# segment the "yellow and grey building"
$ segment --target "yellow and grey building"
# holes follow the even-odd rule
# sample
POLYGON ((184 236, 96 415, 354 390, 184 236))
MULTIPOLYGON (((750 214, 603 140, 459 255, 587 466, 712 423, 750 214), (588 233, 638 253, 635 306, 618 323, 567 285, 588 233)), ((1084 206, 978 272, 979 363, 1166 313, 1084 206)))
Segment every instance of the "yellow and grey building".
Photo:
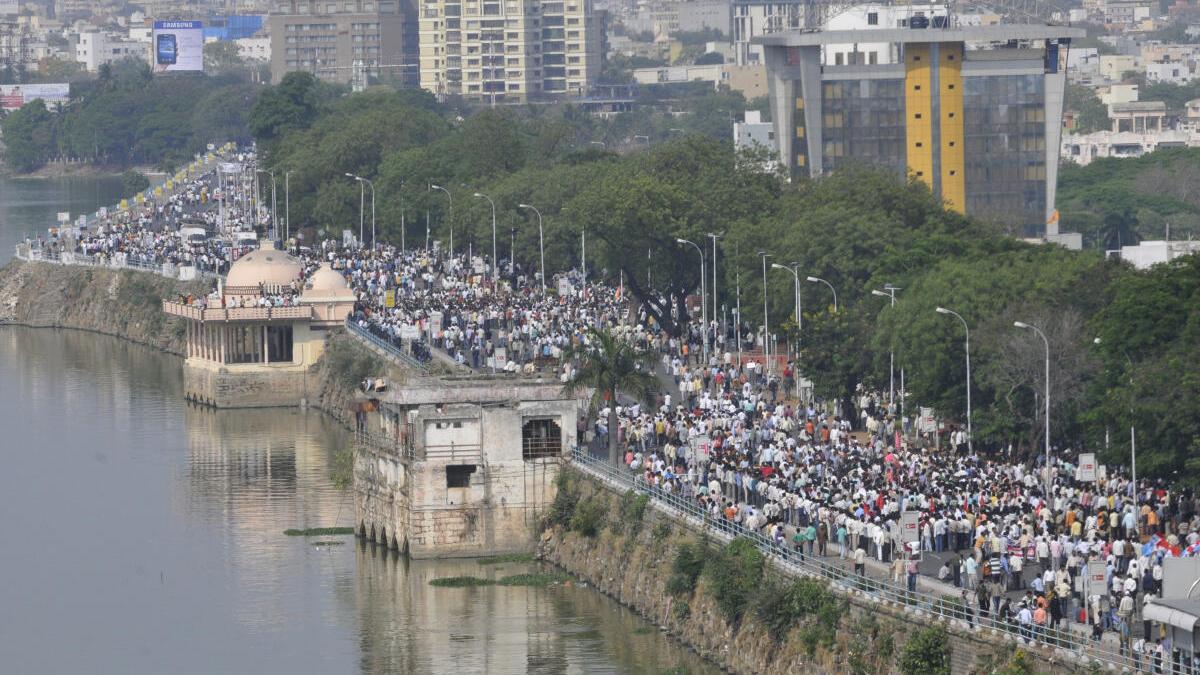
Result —
POLYGON ((1040 25, 1000 25, 996 26, 907 28, 779 33, 756 38, 764 48, 773 118, 782 161, 795 176, 817 176, 850 162, 887 167, 922 180, 954 210, 1006 223, 1029 235, 1058 236, 1054 207, 1065 81, 1065 58, 1071 39, 1085 36, 1083 29, 1040 25))
POLYGON ((455 97, 492 103, 584 96, 599 74, 602 56, 600 47, 603 37, 600 15, 592 9, 592 0, 421 0, 419 5, 420 85, 440 98, 455 97))

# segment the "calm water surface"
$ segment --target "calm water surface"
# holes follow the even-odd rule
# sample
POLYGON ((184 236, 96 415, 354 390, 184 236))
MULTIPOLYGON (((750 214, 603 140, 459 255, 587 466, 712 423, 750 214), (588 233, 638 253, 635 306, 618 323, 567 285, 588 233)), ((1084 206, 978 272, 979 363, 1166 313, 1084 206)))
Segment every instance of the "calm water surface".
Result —
POLYGON ((57 212, 69 212, 73 219, 79 215, 94 213, 100 206, 112 206, 120 201, 121 183, 118 176, 45 179, 8 178, 0 177, 0 262, 5 262, 13 256, 14 245, 28 237, 45 236, 47 228, 55 226, 57 212))
MULTIPOLYGON (((586 588, 434 588, 429 579, 466 574, 501 576, 530 570, 530 565, 480 566, 473 561, 410 562, 342 536, 343 545, 319 548, 302 539, 282 536, 284 528, 352 524, 352 501, 330 478, 334 454, 348 443, 344 431, 321 414, 292 411, 212 411, 187 406, 181 399, 181 361, 113 338, 84 333, 0 326, 0 664, 11 673, 262 673, 604 673, 717 672, 606 597, 586 588)), ((0 213, 13 214, 0 195, 0 213)), ((19 237, 0 229, 4 243, 19 237)), ((51 219, 58 205, 44 206, 51 219)))

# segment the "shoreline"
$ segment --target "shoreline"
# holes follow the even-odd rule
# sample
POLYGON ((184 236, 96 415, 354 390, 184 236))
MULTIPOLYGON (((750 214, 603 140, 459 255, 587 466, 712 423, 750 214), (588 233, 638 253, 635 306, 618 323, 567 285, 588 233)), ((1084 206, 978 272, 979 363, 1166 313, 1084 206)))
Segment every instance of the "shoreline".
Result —
POLYGON ((157 176, 166 176, 167 174, 151 167, 133 166, 124 168, 116 166, 84 164, 53 164, 44 166, 32 172, 24 173, 14 172, 6 167, 0 168, 0 178, 15 180, 49 180, 69 178, 107 178, 118 179, 125 171, 132 170, 137 171, 152 179, 157 176))

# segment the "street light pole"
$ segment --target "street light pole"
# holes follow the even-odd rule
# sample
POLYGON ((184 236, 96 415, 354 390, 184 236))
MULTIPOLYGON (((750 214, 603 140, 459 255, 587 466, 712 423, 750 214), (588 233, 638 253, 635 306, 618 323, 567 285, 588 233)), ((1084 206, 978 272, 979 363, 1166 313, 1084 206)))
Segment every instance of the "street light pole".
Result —
POLYGON ((705 288, 705 257, 703 251, 698 245, 691 241, 677 237, 677 243, 690 245, 694 247, 700 256, 701 270, 700 280, 701 284, 702 315, 703 329, 702 334, 703 356, 704 367, 707 367, 709 356, 709 346, 707 326, 707 298, 705 288))
POLYGON ((798 327, 800 322, 801 308, 799 304, 799 280, 798 271, 790 267, 777 263, 773 263, 772 268, 784 270, 792 274, 794 278, 794 287, 793 291, 795 306, 795 315, 798 327))
POLYGON ((972 410, 971 403, 971 374, 970 355, 969 326, 963 317, 959 314, 946 308, 940 306, 935 309, 938 313, 950 315, 955 317, 963 324, 965 334, 966 370, 966 401, 967 431, 968 449, 969 453, 973 455, 972 410))
POLYGON ((541 281, 543 296, 546 292, 546 281, 544 257, 544 240, 543 221, 542 216, 539 210, 533 206, 528 204, 519 204, 518 207, 534 211, 537 216, 539 229, 539 250, 541 281))
POLYGON ((290 238, 290 174, 293 171, 285 171, 285 241, 290 238))
POLYGON ((496 230, 496 213, 494 201, 486 195, 476 192, 473 197, 486 199, 491 206, 492 214, 493 246, 493 259, 492 263, 493 269, 493 279, 498 282, 498 256, 496 230))
POLYGON ((453 258, 454 250, 453 227, 453 222, 452 218, 453 214, 453 203, 452 194, 445 188, 440 185, 430 185, 431 190, 438 190, 444 192, 447 196, 449 200, 449 211, 448 215, 449 231, 449 256, 453 258))
MULTIPOLYGON (((1044 397, 1045 403, 1045 462, 1046 478, 1045 483, 1047 508, 1051 509, 1050 514, 1053 518, 1052 499, 1052 475, 1050 449, 1050 351, 1048 340, 1042 330, 1035 326, 1021 321, 1016 321, 1012 324, 1016 327, 1033 330, 1043 341, 1045 348, 1045 393, 1044 397)), ((1053 566, 1056 572, 1058 566, 1057 559, 1053 559, 1053 566)))
POLYGON ((365 215, 365 194, 366 186, 360 177, 354 174, 348 172, 344 175, 351 178, 360 184, 360 225, 359 248, 361 249, 365 235, 364 231, 365 215))
MULTIPOLYGON (((713 322, 717 323, 720 313, 718 309, 717 290, 717 240, 722 234, 709 233, 706 235, 712 239, 712 253, 713 257, 712 268, 712 285, 711 289, 712 303, 712 314, 713 322)), ((707 335, 708 327, 707 323, 705 329, 707 335)))
POLYGON ((769 319, 768 313, 767 292, 767 258, 772 256, 764 251, 759 251, 758 253, 762 261, 763 285, 764 321, 764 325, 763 346, 765 371, 768 379, 771 371, 769 319))
POLYGON ((831 291, 833 297, 834 309, 835 314, 838 310, 838 304, 836 292, 832 284, 824 279, 812 276, 805 277, 808 282, 821 283, 825 284, 831 291))
MULTIPOLYGON (((895 404, 895 379, 894 356, 894 344, 889 348, 889 357, 890 363, 889 370, 890 374, 889 387, 889 395, 890 403, 895 404)), ((890 284, 885 284, 885 290, 882 291, 874 289, 871 291, 872 295, 890 298, 890 308, 895 308, 895 291, 898 289, 890 284)))
POLYGON ((375 189, 372 181, 363 177, 350 173, 344 174, 360 183, 360 249, 361 247, 361 240, 364 235, 363 230, 363 225, 365 210, 365 188, 369 185, 372 195, 371 203, 372 215, 372 247, 373 249, 376 241, 375 199, 375 189))

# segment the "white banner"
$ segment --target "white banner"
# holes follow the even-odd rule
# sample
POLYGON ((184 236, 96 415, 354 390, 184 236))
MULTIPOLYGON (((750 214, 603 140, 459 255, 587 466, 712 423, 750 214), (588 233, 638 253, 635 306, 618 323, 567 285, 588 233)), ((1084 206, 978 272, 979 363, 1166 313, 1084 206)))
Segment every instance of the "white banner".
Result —
POLYGON ((906 511, 901 514, 900 525, 901 535, 903 543, 919 543, 921 538, 919 517, 920 513, 917 511, 906 511))
POLYGON ((1098 476, 1096 460, 1094 453, 1084 453, 1079 456, 1079 461, 1077 471, 1077 480, 1085 482, 1093 482, 1097 480, 1098 476))

